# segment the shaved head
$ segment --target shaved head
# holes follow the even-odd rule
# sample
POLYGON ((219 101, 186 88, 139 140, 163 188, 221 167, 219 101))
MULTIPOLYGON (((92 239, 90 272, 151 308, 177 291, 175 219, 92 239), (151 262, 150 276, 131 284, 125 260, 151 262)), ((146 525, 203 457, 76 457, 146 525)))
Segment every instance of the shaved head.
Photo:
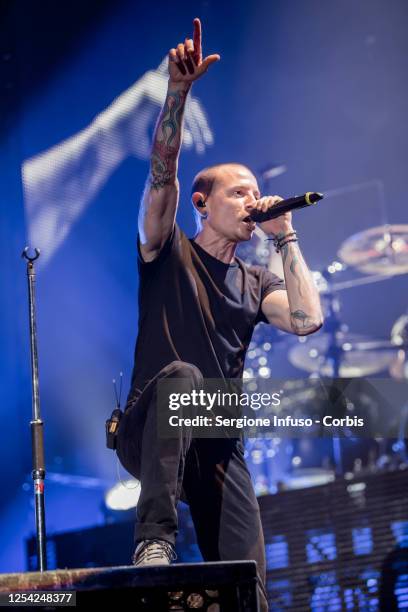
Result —
POLYGON ((223 169, 236 167, 239 168, 243 167, 248 168, 242 164, 232 162, 230 163, 224 163, 211 166, 203 169, 195 177, 192 186, 191 195, 196 192, 202 193, 206 200, 211 193, 217 178, 222 172, 223 169))
POLYGON ((193 205, 198 234, 206 230, 208 234, 215 233, 236 242, 250 239, 254 228, 247 222, 243 222, 244 217, 248 217, 248 207, 252 207, 260 197, 260 193, 256 177, 248 167, 239 163, 222 163, 201 170, 195 177, 192 187, 191 200, 193 205))

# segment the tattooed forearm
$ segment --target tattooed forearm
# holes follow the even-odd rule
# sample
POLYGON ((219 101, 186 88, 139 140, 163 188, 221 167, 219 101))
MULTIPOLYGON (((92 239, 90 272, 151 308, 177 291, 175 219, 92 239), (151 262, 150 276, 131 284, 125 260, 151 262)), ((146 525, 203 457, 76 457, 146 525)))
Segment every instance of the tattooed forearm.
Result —
MULTIPOLYGON (((302 278, 297 268, 301 267, 301 263, 296 253, 292 253, 292 258, 290 262, 289 269, 296 281, 298 291, 300 297, 304 297, 302 286, 302 278)), ((281 250, 282 252, 282 260, 284 268, 289 254, 289 243, 283 246, 281 250)))
POLYGON ((285 268, 286 261, 289 253, 289 250, 288 245, 284 245, 281 250, 282 255, 282 259, 283 267, 285 268))
POLYGON ((304 331, 315 328, 316 324, 312 317, 308 315, 302 310, 300 309, 290 313, 291 319, 291 323, 292 327, 295 332, 304 331))
POLYGON ((180 150, 182 133, 182 124, 184 109, 188 91, 180 90, 169 90, 161 113, 156 127, 151 158, 150 180, 150 184, 153 189, 158 190, 175 180, 177 169, 177 161, 180 150))
POLYGON ((151 161, 150 184, 153 189, 158 189, 162 188, 167 184, 175 177, 177 168, 177 148, 167 146, 162 143, 156 141, 152 152, 151 161))
POLYGON ((297 282, 297 285, 300 297, 303 297, 302 284, 302 280, 298 273, 296 269, 299 263, 299 260, 296 255, 294 255, 290 264, 290 270, 297 282))
POLYGON ((315 331, 321 327, 322 323, 322 316, 319 297, 308 269, 297 244, 290 241, 281 248, 282 260, 289 305, 289 312, 290 326, 294 333, 301 335, 306 335, 315 331))
POLYGON ((161 131, 166 142, 170 147, 180 130, 181 122, 186 96, 181 94, 185 92, 173 92, 169 91, 163 111, 163 115, 161 125, 161 131))

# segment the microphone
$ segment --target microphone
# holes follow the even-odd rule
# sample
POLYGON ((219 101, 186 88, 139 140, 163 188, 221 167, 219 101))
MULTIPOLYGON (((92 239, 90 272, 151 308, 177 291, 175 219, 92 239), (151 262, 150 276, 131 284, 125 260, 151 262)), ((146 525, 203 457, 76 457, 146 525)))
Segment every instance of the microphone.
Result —
POLYGON ((264 212, 256 210, 252 210, 249 215, 253 221, 260 223, 276 218, 285 213, 294 210, 306 207, 315 204, 324 197, 323 194, 316 192, 308 192, 303 195, 285 199, 274 205, 268 210, 264 212))

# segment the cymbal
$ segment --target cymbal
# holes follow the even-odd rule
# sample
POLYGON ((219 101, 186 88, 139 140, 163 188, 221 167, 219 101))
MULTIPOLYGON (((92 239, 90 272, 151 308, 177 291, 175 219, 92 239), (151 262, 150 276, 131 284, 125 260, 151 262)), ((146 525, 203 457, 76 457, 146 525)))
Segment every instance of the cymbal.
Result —
POLYGON ((342 262, 367 274, 375 274, 392 275, 408 273, 408 224, 402 224, 398 225, 385 225, 371 228, 353 235, 344 241, 339 250, 338 255, 342 262))
POLYGON ((399 380, 408 379, 408 314, 402 314, 395 322, 391 331, 391 340, 399 349, 396 356, 390 365, 389 371, 392 377, 399 380))
MULTIPOLYGON (((338 346, 341 352, 340 357, 341 362, 339 376, 345 378, 362 377, 382 371, 389 367, 396 355, 396 349, 391 342, 374 340, 366 336, 354 334, 337 333, 337 340, 338 346)), ((324 376, 333 376, 333 366, 326 354, 333 338, 328 334, 322 334, 316 337, 309 337, 305 338, 289 351, 288 355, 290 363, 300 369, 313 373, 319 373, 324 376)))
POLYGON ((408 343, 408 314, 403 314, 397 319, 393 325, 391 332, 391 339, 393 343, 397 346, 403 346, 407 347, 408 343))

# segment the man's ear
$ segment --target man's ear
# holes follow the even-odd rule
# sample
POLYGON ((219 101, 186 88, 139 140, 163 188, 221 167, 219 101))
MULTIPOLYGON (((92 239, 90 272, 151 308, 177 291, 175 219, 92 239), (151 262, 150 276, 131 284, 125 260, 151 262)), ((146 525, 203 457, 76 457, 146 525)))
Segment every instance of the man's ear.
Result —
POLYGON ((199 192, 194 192, 192 195, 192 202, 195 207, 200 209, 205 208, 206 204, 205 203, 205 198, 203 193, 199 192))

